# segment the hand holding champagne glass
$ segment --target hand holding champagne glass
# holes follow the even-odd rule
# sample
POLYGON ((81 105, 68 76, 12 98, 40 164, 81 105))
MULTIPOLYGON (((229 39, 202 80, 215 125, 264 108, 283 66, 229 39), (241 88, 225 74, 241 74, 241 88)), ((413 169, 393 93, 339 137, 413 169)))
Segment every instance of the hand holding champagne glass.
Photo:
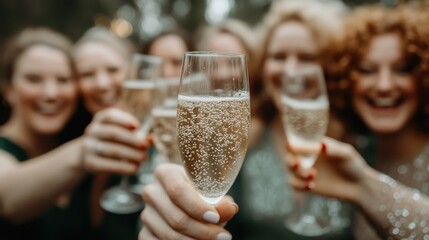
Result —
MULTIPOLYGON (((136 133, 142 138, 146 137, 151 127, 151 115, 152 103, 155 93, 155 79, 160 77, 161 73, 162 60, 159 58, 141 54, 134 54, 132 60, 129 79, 124 82, 122 88, 123 89, 122 94, 125 109, 135 116, 140 121, 141 125, 136 133)), ((127 214, 140 211, 143 207, 143 202, 139 193, 134 193, 129 185, 129 176, 123 176, 120 185, 112 187, 105 192, 104 193, 100 201, 101 206, 106 210, 118 214, 127 214)))
MULTIPOLYGON (((301 167, 308 169, 312 167, 318 157, 321 147, 321 142, 327 130, 329 115, 329 103, 322 71, 320 66, 315 64, 303 66, 296 69, 286 71, 283 80, 283 88, 281 96, 282 112, 283 122, 290 153, 294 155, 300 163, 301 167)), ((286 220, 286 226, 295 232, 302 235, 313 236, 322 235, 329 231, 329 223, 328 219, 311 212, 310 205, 305 205, 311 202, 307 195, 296 204, 296 207, 286 220)))
POLYGON ((178 101, 177 119, 179 148, 185 169, 190 179, 205 201, 211 204, 216 204, 227 192, 235 180, 243 162, 247 149, 250 121, 250 96, 246 62, 244 54, 209 52, 187 52, 184 57, 178 101))

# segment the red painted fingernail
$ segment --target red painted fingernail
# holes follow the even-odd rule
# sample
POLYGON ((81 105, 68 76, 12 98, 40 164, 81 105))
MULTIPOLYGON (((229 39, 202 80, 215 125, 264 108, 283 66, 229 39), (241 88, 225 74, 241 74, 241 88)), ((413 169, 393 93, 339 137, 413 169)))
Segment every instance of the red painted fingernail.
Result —
POLYGON ((314 182, 308 182, 305 187, 305 190, 312 190, 314 187, 314 182))
POLYGON ((147 149, 148 148, 148 144, 145 142, 141 142, 140 144, 139 142, 139 147, 142 149, 147 149))
POLYGON ((306 178, 308 180, 313 180, 314 178, 313 172, 312 174, 311 172, 309 173, 308 174, 306 178))
POLYGON ((137 127, 134 125, 130 125, 132 124, 128 125, 128 129, 131 130, 135 130, 137 127))
POLYGON ((297 162, 294 162, 291 167, 293 168, 291 169, 297 169, 299 165, 297 162))
POLYGON ((322 153, 326 153, 326 144, 324 143, 322 143, 321 150, 322 153))

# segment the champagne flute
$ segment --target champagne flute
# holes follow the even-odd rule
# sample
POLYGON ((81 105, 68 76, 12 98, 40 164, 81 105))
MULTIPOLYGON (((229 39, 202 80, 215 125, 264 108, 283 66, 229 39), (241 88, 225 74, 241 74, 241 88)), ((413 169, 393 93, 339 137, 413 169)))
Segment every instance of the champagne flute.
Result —
POLYGON ((168 162, 180 164, 182 163, 181 161, 179 149, 177 141, 177 126, 176 122, 177 114, 177 100, 180 82, 180 78, 163 78, 156 82, 159 90, 159 99, 152 110, 153 122, 153 127, 154 145, 159 155, 162 160, 159 162, 168 162))
MULTIPOLYGON (((161 75, 161 70, 162 62, 161 58, 140 54, 134 54, 132 59, 129 79, 124 82, 122 86, 123 91, 122 94, 125 109, 135 116, 140 121, 141 125, 136 134, 143 139, 150 131, 152 119, 150 115, 153 101, 155 94, 155 85, 154 81, 161 75)), ((110 212, 118 214, 128 214, 138 212, 143 208, 144 204, 140 194, 132 190, 129 183, 129 176, 122 176, 120 184, 111 188, 104 192, 100 200, 101 207, 110 212)))
MULTIPOLYGON (((292 152, 299 160, 301 167, 307 169, 312 167, 318 157, 321 147, 321 141, 326 133, 329 116, 329 102, 322 70, 320 66, 316 64, 309 64, 293 70, 289 69, 285 71, 281 96, 282 114, 282 118, 285 129, 288 145, 292 152)), ((285 222, 286 226, 292 231, 301 235, 310 236, 316 236, 325 234, 330 230, 328 217, 312 212, 311 203, 311 195, 304 195, 299 198, 295 198, 295 206, 293 212, 289 214, 285 222)))
POLYGON ((206 202, 214 205, 226 194, 235 180, 243 162, 247 150, 250 121, 250 101, 248 77, 245 55, 236 53, 206 52, 186 52, 183 59, 177 113, 178 140, 182 161, 189 178, 201 196, 206 202))

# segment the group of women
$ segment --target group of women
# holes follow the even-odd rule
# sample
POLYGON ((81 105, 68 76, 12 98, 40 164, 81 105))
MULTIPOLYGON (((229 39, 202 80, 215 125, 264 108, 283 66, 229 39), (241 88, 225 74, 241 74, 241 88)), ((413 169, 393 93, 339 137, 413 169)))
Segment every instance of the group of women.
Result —
MULTIPOLYGON (((181 58, 185 51, 194 50, 241 52, 247 54, 252 102, 252 122, 248 152, 241 171, 228 195, 215 206, 205 203, 199 196, 180 165, 164 163, 156 169, 154 181, 145 187, 142 194, 146 205, 141 214, 142 227, 138 237, 143 240, 158 239, 353 239, 429 239, 429 186, 428 177, 429 151, 428 144, 429 86, 429 30, 425 27, 429 17, 422 7, 404 6, 389 8, 381 6, 360 6, 349 11, 340 1, 295 0, 274 1, 262 24, 252 31, 241 21, 229 20, 217 26, 203 28, 194 47, 182 31, 165 32, 147 42, 139 52, 164 58, 164 77, 180 76, 181 58), (287 148, 277 97, 284 68, 294 69, 308 64, 319 64, 323 67, 331 104, 330 125, 321 147, 320 157, 312 169, 302 169, 292 150, 287 148), (317 195, 314 203, 319 214, 327 214, 330 220, 328 232, 320 236, 307 237, 293 232, 284 225, 284 218, 294 210, 293 199, 295 191, 309 191, 317 195)), ((104 212, 99 205, 99 197, 112 181, 109 174, 134 174, 141 163, 148 159, 150 140, 138 138, 134 131, 140 126, 136 118, 122 109, 120 96, 122 83, 126 78, 131 54, 136 51, 130 43, 101 28, 90 29, 75 45, 59 34, 47 29, 26 29, 14 37, 4 50, 1 64, 0 187, 0 236, 9 239, 137 239, 138 215, 121 216, 104 212)))
POLYGON ((2 98, 2 123, 0 131, 0 234, 2 239, 107 239, 113 235, 111 225, 122 226, 129 230, 121 233, 119 237, 135 236, 136 217, 133 223, 105 216, 98 206, 98 199, 105 186, 105 173, 131 174, 135 172, 139 163, 144 160, 148 142, 144 139, 138 139, 133 132, 139 126, 139 122, 131 115, 119 108, 111 107, 120 103, 118 87, 111 87, 115 84, 121 84, 126 75, 131 50, 127 51, 127 44, 105 29, 94 29, 85 34, 75 47, 63 36, 49 29, 35 28, 22 31, 10 40, 3 53, 1 74, 2 98))
POLYGON ((142 213, 143 226, 139 239, 354 239, 429 239, 428 212, 428 142, 428 74, 429 30, 421 24, 429 21, 423 7, 406 5, 389 8, 380 5, 372 6, 362 6, 349 10, 337 1, 303 1, 275 1, 256 34, 261 38, 256 48, 256 59, 250 59, 259 75, 251 80, 251 86, 259 86, 253 96, 253 119, 251 141, 247 155, 240 173, 228 196, 214 207, 200 199, 181 166, 164 164, 155 171, 155 181, 144 189, 143 194, 146 206, 142 213), (323 67, 331 101, 331 125, 321 147, 320 157, 312 169, 302 169, 293 151, 287 147, 276 98, 281 82, 281 75, 285 68, 294 68, 318 62, 323 67), (284 220, 294 209, 292 198, 294 190, 313 192, 320 196, 315 202, 321 212, 330 215, 329 232, 318 237, 297 235, 284 225, 284 220))

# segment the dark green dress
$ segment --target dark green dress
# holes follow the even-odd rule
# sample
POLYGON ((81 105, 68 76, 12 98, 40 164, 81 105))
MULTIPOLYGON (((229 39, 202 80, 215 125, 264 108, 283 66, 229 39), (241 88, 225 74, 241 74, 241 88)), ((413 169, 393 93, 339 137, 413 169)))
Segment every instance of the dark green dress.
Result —
MULTIPOLYGON (((54 206, 49 208, 40 217, 22 224, 14 224, 4 219, 0 219, 0 240, 40 239, 47 240, 56 240, 60 239, 65 240, 90 239, 94 239, 93 234, 90 228, 88 202, 90 190, 91 180, 88 176, 75 189, 72 194, 68 207, 61 208, 54 206)), ((0 136, 0 149, 6 151, 15 157, 18 161, 22 162, 28 159, 26 152, 19 146, 5 138, 0 136)))

